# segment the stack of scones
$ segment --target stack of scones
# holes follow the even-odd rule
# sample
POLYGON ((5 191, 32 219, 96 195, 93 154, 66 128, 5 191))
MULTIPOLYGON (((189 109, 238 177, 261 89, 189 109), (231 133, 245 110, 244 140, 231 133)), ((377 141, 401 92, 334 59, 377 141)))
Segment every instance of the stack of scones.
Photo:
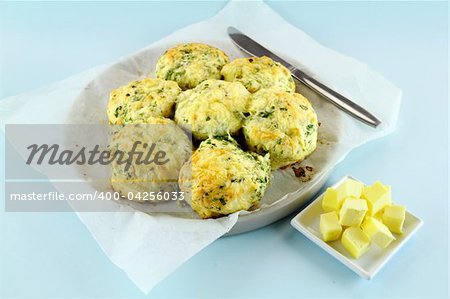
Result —
POLYGON ((282 168, 303 160, 315 150, 317 143, 318 120, 311 103, 303 96, 295 91, 295 83, 288 69, 267 57, 242 58, 231 61, 224 52, 212 46, 198 43, 181 44, 166 51, 159 59, 156 65, 156 78, 148 78, 130 83, 111 92, 107 113, 110 124, 143 126, 149 124, 177 126, 176 132, 170 128, 170 139, 162 128, 156 135, 138 131, 121 132, 114 137, 113 148, 129 149, 135 138, 142 138, 148 143, 162 143, 169 154, 170 162, 162 167, 141 164, 131 166, 126 172, 123 165, 114 164, 111 181, 112 187, 123 195, 129 192, 154 192, 154 180, 160 178, 175 178, 175 182, 157 190, 180 190, 185 192, 187 201, 195 212, 202 218, 218 217, 239 211, 257 208, 269 184, 271 171, 282 168), (192 133, 193 141, 186 135, 185 131, 192 133))

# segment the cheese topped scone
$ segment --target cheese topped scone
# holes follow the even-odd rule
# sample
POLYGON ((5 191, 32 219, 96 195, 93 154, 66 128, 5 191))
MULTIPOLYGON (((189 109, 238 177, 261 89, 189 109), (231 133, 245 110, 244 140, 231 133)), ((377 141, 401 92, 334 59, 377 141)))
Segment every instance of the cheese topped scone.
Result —
POLYGON ((221 79, 220 71, 225 64, 229 62, 228 56, 222 51, 212 46, 199 43, 189 43, 187 44, 181 44, 166 51, 159 59, 156 65, 156 77, 162 79, 175 81, 184 90, 193 88, 202 82, 208 79, 221 79))
POLYGON ((314 151, 316 147, 317 141, 318 120, 316 114, 308 100, 300 94, 296 93, 290 93, 269 89, 263 89, 251 95, 251 98, 248 111, 250 115, 246 119, 243 129, 245 140, 249 149, 261 154, 270 153, 272 170, 285 166, 301 161, 314 151))
POLYGON ((169 118, 173 116, 173 109, 178 95, 181 91, 176 82, 149 78, 139 81, 135 81, 112 91, 107 108, 107 114, 110 124, 123 124, 146 123, 149 117, 162 117, 169 118))
POLYGON ((252 93, 253 93, 263 88, 271 88, 288 92, 295 92, 295 83, 289 70, 279 63, 272 60, 271 58, 263 56, 264 57, 257 57, 237 59, 225 65, 222 69, 221 73, 225 81, 236 81, 240 82, 252 93))
POLYGON ((187 201, 198 215, 203 218, 217 217, 230 214, 240 210, 247 210, 258 205, 265 192, 270 180, 270 162, 268 154, 264 157, 254 153, 244 152, 232 138, 209 138, 201 143, 190 159, 183 167, 180 173, 179 183, 181 190, 185 192, 187 201))
POLYGON ((112 169, 111 184, 114 190, 120 193, 121 195, 130 199, 140 200, 144 194, 143 192, 156 192, 163 191, 170 192, 178 190, 178 182, 179 172, 181 168, 191 155, 192 151, 191 141, 182 129, 181 129, 171 120, 163 118, 157 118, 149 117, 146 124, 131 124, 115 127, 110 146, 111 154, 114 155, 119 152, 123 152, 123 161, 127 161, 134 147, 136 151, 142 152, 141 158, 137 155, 133 155, 131 163, 127 168, 127 163, 120 163, 119 159, 114 159, 112 163, 112 169), (142 161, 154 159, 157 152, 164 153, 164 157, 159 154, 158 163, 141 163, 142 161), (153 156, 147 159, 147 154, 154 144, 153 156), (132 196, 127 195, 132 192, 132 196))
POLYGON ((192 131, 193 136, 198 139, 203 140, 209 137, 220 136, 225 136, 236 133, 242 126, 244 118, 244 114, 249 98, 250 94, 240 82, 227 82, 219 80, 206 80, 193 89, 182 92, 179 96, 177 101, 175 113, 175 120, 179 125, 188 130, 192 131))

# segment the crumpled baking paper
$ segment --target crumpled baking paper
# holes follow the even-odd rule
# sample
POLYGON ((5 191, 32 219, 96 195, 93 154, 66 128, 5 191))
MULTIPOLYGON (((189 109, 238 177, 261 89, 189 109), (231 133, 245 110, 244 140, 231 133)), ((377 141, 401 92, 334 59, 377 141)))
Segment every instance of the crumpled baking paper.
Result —
MULTIPOLYGON (((289 24, 262 2, 230 2, 215 16, 205 21, 191 25, 176 32, 140 51, 111 64, 97 67, 36 91, 4 99, 0 103, 0 117, 2 125, 17 123, 51 124, 76 123, 106 123, 105 110, 109 92, 113 89, 130 81, 152 76, 157 58, 168 48, 182 42, 204 42, 223 49, 231 59, 244 56, 232 43, 226 33, 227 26, 234 26, 320 81, 358 103, 379 117, 383 122, 376 130, 353 119, 304 87, 298 85, 298 90, 309 98, 317 113, 321 123, 318 148, 302 165, 310 166, 314 169, 305 182, 296 177, 291 168, 274 172, 271 186, 263 199, 261 209, 276 208, 275 204, 281 201, 294 200, 300 196, 303 188, 328 172, 353 149, 371 140, 391 133, 395 128, 401 100, 401 91, 381 76, 362 63, 338 53, 319 44, 301 30, 289 24)), ((111 261, 123 270, 143 292, 148 293, 153 287, 187 260, 215 240, 228 232, 248 212, 238 213, 218 219, 199 220, 194 217, 178 217, 164 214, 148 215, 141 205, 115 205, 116 212, 87 212, 77 213, 111 261)), ((55 187, 62 192, 74 191, 81 192, 92 192, 94 187, 87 183, 75 190, 61 190, 67 187, 54 183, 55 187)))

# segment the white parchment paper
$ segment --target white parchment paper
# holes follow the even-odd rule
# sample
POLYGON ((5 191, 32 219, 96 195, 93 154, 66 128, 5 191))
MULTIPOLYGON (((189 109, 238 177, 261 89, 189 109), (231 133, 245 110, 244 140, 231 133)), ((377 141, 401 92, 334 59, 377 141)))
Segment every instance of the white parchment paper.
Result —
MULTIPOLYGON (((65 123, 106 123, 106 104, 111 90, 130 81, 152 75, 157 58, 168 48, 182 42, 206 42, 222 49, 233 59, 243 55, 232 43, 226 33, 227 26, 234 26, 330 87, 347 96, 378 116, 384 122, 376 129, 366 126, 343 113, 330 104, 301 86, 297 88, 311 100, 321 123, 318 149, 303 164, 313 166, 314 170, 308 183, 304 182, 295 177, 291 169, 274 172, 272 183, 264 199, 262 208, 273 208, 275 203, 281 200, 295 199, 306 185, 313 182, 322 173, 329 170, 340 161, 353 149, 371 140, 388 134, 395 129, 401 98, 401 91, 362 63, 338 53, 319 44, 299 29, 289 24, 262 2, 231 2, 213 18, 192 25, 178 31, 140 51, 111 64, 97 67, 36 91, 4 99, 0 103, 1 124, 26 123, 60 124, 65 123)), ((177 217, 169 215, 147 215, 142 204, 137 206, 114 206, 115 212, 77 213, 111 261, 121 268, 143 292, 148 293, 154 286, 188 259, 231 229, 239 219, 238 213, 218 219, 200 220, 193 217, 177 217)), ((55 183, 55 187, 63 192, 92 192, 94 187, 87 183, 77 190, 67 190, 67 184, 63 186, 55 183)))

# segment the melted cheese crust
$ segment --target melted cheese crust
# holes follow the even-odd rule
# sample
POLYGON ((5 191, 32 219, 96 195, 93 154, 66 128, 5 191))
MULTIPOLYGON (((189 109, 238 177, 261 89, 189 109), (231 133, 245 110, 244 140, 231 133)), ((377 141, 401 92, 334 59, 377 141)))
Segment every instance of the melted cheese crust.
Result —
POLYGON ((223 67, 221 73, 226 81, 236 81, 240 82, 252 93, 264 88, 271 88, 288 92, 295 92, 295 83, 289 70, 279 63, 272 60, 271 58, 263 56, 264 57, 257 57, 236 59, 223 67))
POLYGON ((119 192, 122 196, 126 197, 129 192, 134 193, 134 200, 139 200, 139 193, 146 192, 152 192, 165 191, 170 192, 178 190, 178 182, 179 172, 184 163, 188 160, 192 152, 192 147, 191 142, 185 133, 172 121, 168 119, 150 117, 147 121, 149 124, 141 124, 120 126, 114 127, 116 131, 113 135, 110 147, 112 155, 119 150, 125 153, 124 158, 128 159, 128 154, 132 149, 135 142, 138 141, 142 142, 136 149, 145 153, 152 144, 156 144, 154 154, 158 151, 165 151, 165 156, 163 160, 170 159, 167 163, 160 165, 152 164, 136 163, 136 155, 130 167, 127 171, 124 164, 119 164, 117 160, 112 161, 112 169, 111 184, 114 190, 119 192), (143 147, 142 143, 148 143, 147 149, 143 147))
POLYGON ((270 153, 272 170, 286 166, 304 159, 315 150, 317 142, 317 136, 318 122, 316 114, 308 100, 300 94, 296 93, 289 93, 275 90, 263 89, 252 95, 249 107, 249 115, 244 123, 243 131, 247 146, 252 150, 258 153, 270 153))
POLYGON ((225 64, 229 62, 228 56, 222 51, 209 45, 197 43, 190 43, 188 44, 181 44, 166 51, 159 59, 156 65, 156 77, 162 79, 175 81, 184 90, 196 87, 200 83, 208 79, 221 79, 220 71, 225 64))
POLYGON ((194 137, 201 140, 215 136, 224 136, 237 133, 243 124, 244 114, 249 98, 250 94, 240 82, 227 82, 219 80, 208 80, 203 82, 195 88, 181 93, 177 101, 175 115, 175 121, 181 126, 188 130, 192 131, 194 137))
POLYGON ((186 163, 181 170, 179 183, 180 187, 186 194, 186 198, 193 210, 197 212, 201 218, 217 217, 230 214, 240 210, 247 210, 258 205, 265 192, 270 180, 270 161, 268 155, 264 157, 254 153, 245 152, 239 148, 236 142, 230 138, 224 139, 211 138, 202 142, 199 147, 194 153, 190 161, 186 163))
POLYGON ((112 91, 107 108, 107 114, 110 124, 117 124, 146 123, 150 117, 164 117, 168 118, 173 116, 173 111, 176 99, 181 90, 175 82, 149 78, 139 81, 135 81, 112 91))

